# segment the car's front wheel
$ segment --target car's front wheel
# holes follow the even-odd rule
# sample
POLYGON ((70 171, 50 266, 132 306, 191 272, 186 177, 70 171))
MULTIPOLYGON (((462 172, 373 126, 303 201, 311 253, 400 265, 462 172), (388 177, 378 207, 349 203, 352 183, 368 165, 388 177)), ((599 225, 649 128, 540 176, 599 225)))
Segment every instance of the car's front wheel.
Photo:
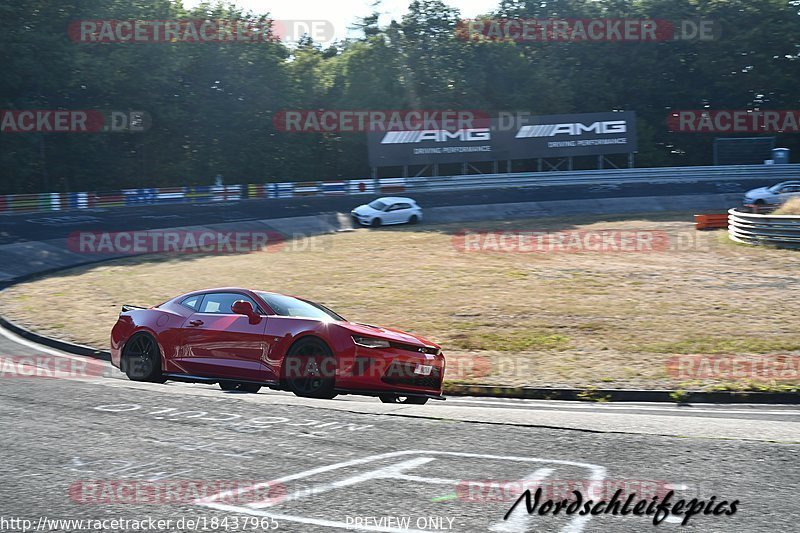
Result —
POLYGON ((149 333, 136 333, 126 344, 122 356, 122 363, 123 369, 128 378, 133 381, 139 381, 163 383, 167 380, 162 375, 160 350, 156 341, 149 333))
POLYGON ((428 397, 410 396, 401 396, 393 394, 384 394, 379 396, 380 400, 384 403, 390 403, 411 404, 422 405, 428 402, 428 397))
POLYGON ((370 225, 374 228, 380 227, 382 224, 382 220, 379 218, 377 217, 372 220, 370 225))
POLYGON ((284 382, 287 388, 297 396, 315 398, 332 399, 337 395, 335 391, 335 359, 331 350, 323 341, 314 337, 307 337, 296 342, 289 350, 284 361, 284 382))

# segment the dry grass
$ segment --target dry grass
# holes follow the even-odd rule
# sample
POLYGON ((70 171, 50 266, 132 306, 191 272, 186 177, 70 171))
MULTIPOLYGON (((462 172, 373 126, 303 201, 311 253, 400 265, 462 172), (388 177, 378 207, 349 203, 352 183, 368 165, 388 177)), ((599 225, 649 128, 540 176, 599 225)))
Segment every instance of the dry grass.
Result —
POLYGON ((774 211, 773 214, 780 215, 800 215, 800 198, 792 198, 781 206, 781 207, 774 211))
POLYGON ((543 219, 469 224, 469 230, 660 230, 669 236, 669 249, 650 253, 566 253, 463 253, 454 247, 454 236, 464 225, 421 226, 375 230, 363 229, 314 239, 318 250, 265 252, 244 255, 135 258, 67 272, 54 277, 19 285, 0 293, 0 312, 41 332, 104 348, 121 303, 151 305, 192 289, 221 286, 244 286, 294 294, 322 302, 351 320, 388 325, 420 333, 443 345, 448 356, 481 356, 491 361, 491 375, 476 381, 498 384, 526 384, 542 386, 656 387, 688 385, 668 375, 664 363, 671 354, 800 354, 800 333, 796 326, 800 252, 754 248, 729 243, 724 231, 695 232, 689 214, 623 220, 619 218, 543 219))

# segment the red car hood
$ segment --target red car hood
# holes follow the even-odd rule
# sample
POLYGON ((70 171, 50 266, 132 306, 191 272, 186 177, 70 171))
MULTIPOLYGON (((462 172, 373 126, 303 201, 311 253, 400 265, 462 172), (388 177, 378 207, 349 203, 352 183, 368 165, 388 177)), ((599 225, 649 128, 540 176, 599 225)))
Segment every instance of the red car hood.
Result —
POLYGON ((379 338, 397 342, 421 346, 432 346, 440 349, 440 346, 422 337, 394 329, 364 324, 360 324, 349 322, 340 322, 341 326, 358 335, 379 338))

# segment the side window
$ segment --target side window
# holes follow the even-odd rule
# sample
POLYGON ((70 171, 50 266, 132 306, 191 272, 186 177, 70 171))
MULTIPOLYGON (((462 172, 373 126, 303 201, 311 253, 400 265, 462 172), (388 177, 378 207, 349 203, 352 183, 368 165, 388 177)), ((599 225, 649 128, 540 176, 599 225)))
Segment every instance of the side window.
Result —
POLYGON ((180 304, 194 311, 196 311, 199 309, 202 298, 203 295, 196 295, 185 298, 180 304))
POLYGON ((227 314, 232 314, 231 307, 233 303, 239 300, 244 300, 250 302, 254 309, 258 310, 259 308, 255 302, 250 298, 242 294, 234 293, 210 293, 205 295, 200 308, 200 313, 227 314))
POLYGON ((411 205, 407 203, 400 203, 402 204, 397 204, 397 206, 396 206, 398 210, 409 209, 411 208, 411 205))
POLYGON ((390 206, 385 210, 388 212, 394 211, 398 208, 396 207, 400 204, 394 204, 390 206))

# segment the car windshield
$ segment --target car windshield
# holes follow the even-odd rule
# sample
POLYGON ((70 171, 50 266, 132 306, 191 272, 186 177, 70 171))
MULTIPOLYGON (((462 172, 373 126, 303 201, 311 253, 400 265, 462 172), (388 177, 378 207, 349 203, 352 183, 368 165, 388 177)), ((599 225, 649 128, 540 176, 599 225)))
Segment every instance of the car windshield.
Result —
POLYGON ((288 296, 273 293, 261 292, 256 292, 278 316, 283 316, 309 318, 327 321, 335 320, 338 321, 345 321, 345 319, 323 306, 315 303, 288 296))
POLYGON ((374 201, 367 205, 375 210, 382 211, 385 209, 386 205, 385 203, 379 200, 374 201))

